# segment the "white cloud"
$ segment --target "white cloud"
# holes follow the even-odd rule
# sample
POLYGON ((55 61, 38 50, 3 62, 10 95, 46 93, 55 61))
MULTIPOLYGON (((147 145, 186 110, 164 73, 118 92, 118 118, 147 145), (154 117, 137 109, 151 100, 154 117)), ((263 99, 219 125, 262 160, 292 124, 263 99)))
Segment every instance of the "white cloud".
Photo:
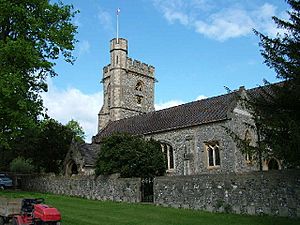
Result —
POLYGON ((238 37, 246 35, 250 33, 255 25, 253 21, 246 11, 239 9, 229 9, 224 12, 220 12, 212 15, 207 19, 207 22, 199 20, 195 21, 194 24, 196 32, 203 34, 209 37, 220 41, 224 41, 230 38, 238 37))
POLYGON ((104 28, 105 29, 111 31, 113 31, 114 28, 113 25, 111 13, 106 11, 101 8, 99 8, 98 13, 98 18, 100 22, 100 23, 104 28))
POLYGON ((192 7, 197 10, 208 11, 212 9, 216 5, 214 4, 219 4, 215 2, 210 0, 191 0, 191 7, 192 7))
POLYGON ((183 9, 186 5, 183 1, 179 0, 173 0, 169 1, 161 0, 154 0, 154 5, 161 11, 168 22, 173 23, 177 22, 177 21, 183 25, 188 25, 189 23, 189 19, 188 15, 186 15, 183 9))
MULTIPOLYGON (((252 13, 253 18, 256 18, 256 25, 255 29, 268 35, 273 37, 276 36, 277 33, 283 33, 283 30, 279 28, 277 28, 277 26, 273 20, 272 19, 273 16, 276 15, 276 7, 268 3, 266 3, 252 13)), ((287 19, 287 13, 283 12, 280 13, 280 18, 287 19)))
POLYGON ((196 100, 200 100, 205 99, 208 97, 204 95, 199 95, 196 99, 196 100))
POLYGON ((174 12, 167 10, 166 9, 165 16, 171 23, 176 22, 177 19, 181 24, 186 25, 188 25, 189 21, 188 20, 188 16, 182 13, 177 11, 178 12, 174 12))
POLYGON ((156 103, 155 106, 155 110, 159 110, 172 107, 175 106, 177 106, 183 104, 184 102, 180 100, 169 100, 171 101, 156 103))
MULTIPOLYGON (((255 8, 247 8, 246 2, 243 7, 242 4, 236 4, 228 6, 228 2, 224 2, 220 1, 220 4, 214 4, 210 1, 204 0, 194 0, 190 1, 176 0, 153 0, 155 7, 160 11, 168 22, 173 23, 177 22, 187 27, 195 30, 195 32, 199 33, 209 38, 219 41, 225 41, 231 38, 235 38, 248 35, 253 33, 252 29, 256 29, 268 35, 275 36, 278 32, 282 34, 282 30, 278 29, 271 16, 278 15, 276 6, 266 3, 255 8)), ((280 17, 283 13, 279 13, 280 17)))
POLYGON ((75 88, 69 88, 65 90, 61 90, 55 87, 50 80, 47 94, 43 92, 42 97, 44 101, 44 105, 48 110, 48 115, 53 118, 64 124, 65 124, 72 119, 76 120, 83 128, 85 132, 86 136, 86 141, 90 142, 92 136, 94 136, 97 132, 97 127, 98 123, 97 118, 98 113, 102 105, 102 92, 98 92, 93 94, 84 94, 79 90, 75 88))
POLYGON ((83 42, 79 42, 79 47, 78 45, 79 51, 79 56, 83 55, 85 53, 89 53, 90 49, 90 45, 89 41, 85 40, 81 41, 83 42))

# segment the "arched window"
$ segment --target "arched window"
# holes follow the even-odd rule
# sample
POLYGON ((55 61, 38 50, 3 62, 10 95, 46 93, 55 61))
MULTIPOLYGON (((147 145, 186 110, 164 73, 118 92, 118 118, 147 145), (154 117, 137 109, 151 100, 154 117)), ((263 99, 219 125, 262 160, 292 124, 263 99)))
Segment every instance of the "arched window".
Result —
POLYGON ((67 164, 66 171, 66 175, 70 176, 78 174, 78 167, 76 163, 74 163, 76 162, 72 160, 67 164))
POLYGON ((76 163, 72 164, 71 170, 72 174, 78 174, 78 168, 76 164, 74 164, 76 163))
POLYGON ((218 146, 215 146, 214 150, 215 156, 215 165, 220 165, 220 151, 218 146))
POLYGON ((277 160, 273 158, 270 160, 269 159, 268 166, 268 170, 279 170, 279 164, 277 160))
POLYGON ((208 154, 208 158, 209 166, 214 166, 214 159, 213 154, 214 156, 213 149, 210 147, 207 148, 208 154))
POLYGON ((164 143, 161 144, 162 150, 162 151, 164 154, 165 161, 167 170, 173 170, 174 168, 174 152, 172 146, 168 144, 164 143))
POLYGON ((142 81, 138 81, 135 88, 136 91, 143 91, 143 87, 144 85, 142 81))
POLYGON ((220 153, 219 146, 217 142, 211 142, 209 143, 205 143, 207 152, 208 166, 209 167, 215 167, 220 166, 221 161, 220 158, 220 153))
MULTIPOLYGON (((252 138, 249 130, 246 130, 244 140, 246 141, 247 145, 251 145, 252 143, 252 138)), ((252 163, 253 159, 253 156, 251 152, 247 152, 245 155, 245 159, 247 163, 252 163)))

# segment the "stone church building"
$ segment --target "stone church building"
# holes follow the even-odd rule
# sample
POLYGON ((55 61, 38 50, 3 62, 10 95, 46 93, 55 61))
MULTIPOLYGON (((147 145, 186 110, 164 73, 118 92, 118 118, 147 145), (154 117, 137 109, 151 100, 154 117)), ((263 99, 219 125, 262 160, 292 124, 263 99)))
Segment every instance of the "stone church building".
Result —
MULTIPOLYGON (((91 144, 79 144, 73 143, 65 159, 65 175, 80 174, 93 174, 98 151, 101 151, 101 140, 106 137, 116 132, 124 132, 136 135, 142 135, 146 138, 152 138, 160 142, 166 160, 167 174, 172 175, 189 175, 205 173, 221 173, 232 172, 241 173, 258 169, 257 163, 253 161, 251 156, 242 154, 226 131, 226 127, 255 144, 256 138, 255 132, 249 129, 245 124, 251 122, 251 115, 240 105, 238 96, 246 97, 250 93, 258 92, 259 88, 246 90, 242 87, 230 93, 184 104, 166 109, 155 111, 154 104, 155 71, 154 67, 128 57, 128 43, 126 39, 116 38, 110 41, 110 64, 103 68, 103 78, 101 82, 103 86, 104 98, 103 105, 98 115, 98 133, 93 138, 91 144)), ((272 158, 263 162, 265 171, 270 167, 280 170, 280 164, 276 159, 272 158)))

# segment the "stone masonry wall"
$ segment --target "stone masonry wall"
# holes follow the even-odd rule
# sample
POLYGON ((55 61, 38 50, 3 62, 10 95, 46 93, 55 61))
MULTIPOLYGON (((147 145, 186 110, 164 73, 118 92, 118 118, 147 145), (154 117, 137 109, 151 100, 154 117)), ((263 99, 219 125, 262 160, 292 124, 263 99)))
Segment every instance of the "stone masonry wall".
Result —
POLYGON ((114 175, 109 177, 99 176, 96 180, 92 177, 78 176, 69 178, 61 176, 56 176, 23 177, 21 180, 21 187, 23 190, 36 191, 40 192, 71 196, 81 197, 89 199, 100 200, 125 201, 123 202, 140 202, 141 198, 140 193, 141 178, 119 178, 114 175))
POLYGON ((154 181, 154 198, 155 204, 160 205, 179 208, 187 208, 196 209, 214 212, 232 212, 240 214, 263 215, 262 214, 295 217, 300 217, 300 170, 296 171, 281 171, 253 172, 245 174, 212 174, 189 176, 157 177, 154 181))
POLYGON ((243 120, 239 118, 234 120, 221 121, 209 124, 205 124, 201 126, 198 126, 153 134, 145 136, 148 138, 152 138, 163 143, 168 143, 173 147, 175 168, 173 175, 193 175, 207 173, 220 173, 239 172, 239 173, 252 171, 258 168, 254 165, 250 165, 246 163, 245 158, 237 148, 233 139, 229 136, 224 127, 228 127, 235 131, 237 130, 232 124, 238 123, 242 128, 236 131, 239 133, 245 133, 246 129, 242 127, 243 120), (208 163, 207 150, 204 143, 209 141, 215 141, 219 142, 221 163, 219 167, 208 167, 208 163), (188 153, 191 157, 186 160, 185 156, 188 153))
MULTIPOLYGON (((243 174, 207 174, 188 176, 175 176, 157 177, 154 181, 154 203, 157 205, 179 208, 187 208, 215 212, 231 212, 239 214, 262 215, 270 215, 294 217, 300 217, 300 170, 289 171, 280 171, 254 172, 243 174)), ((141 178, 136 178, 124 179, 116 176, 106 177, 98 177, 96 180, 91 177, 76 177, 40 176, 34 177, 24 176, 21 180, 21 188, 25 190, 42 192, 81 197, 90 199, 119 201, 130 202, 141 202, 141 178)))

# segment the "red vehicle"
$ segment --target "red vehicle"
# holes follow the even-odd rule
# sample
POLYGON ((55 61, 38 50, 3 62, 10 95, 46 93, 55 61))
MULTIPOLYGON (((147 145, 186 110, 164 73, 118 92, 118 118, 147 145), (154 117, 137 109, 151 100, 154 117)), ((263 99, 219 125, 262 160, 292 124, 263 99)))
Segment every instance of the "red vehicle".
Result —
MULTIPOLYGON (((0 212, 0 225, 4 224, 4 222, 8 222, 12 217, 12 225, 60 225, 61 218, 61 214, 60 213, 57 209, 44 204, 44 199, 40 198, 36 199, 22 199, 21 202, 21 206, 19 203, 19 212, 16 212, 16 205, 16 203, 14 207, 9 207, 7 208, 11 210, 14 208, 15 212, 7 213, 5 214, 8 216, 2 215, 2 217, 0 212)), ((13 206, 12 205, 14 204, 11 200, 7 205, 13 206)), ((10 210, 5 210, 8 211, 10 210)))

